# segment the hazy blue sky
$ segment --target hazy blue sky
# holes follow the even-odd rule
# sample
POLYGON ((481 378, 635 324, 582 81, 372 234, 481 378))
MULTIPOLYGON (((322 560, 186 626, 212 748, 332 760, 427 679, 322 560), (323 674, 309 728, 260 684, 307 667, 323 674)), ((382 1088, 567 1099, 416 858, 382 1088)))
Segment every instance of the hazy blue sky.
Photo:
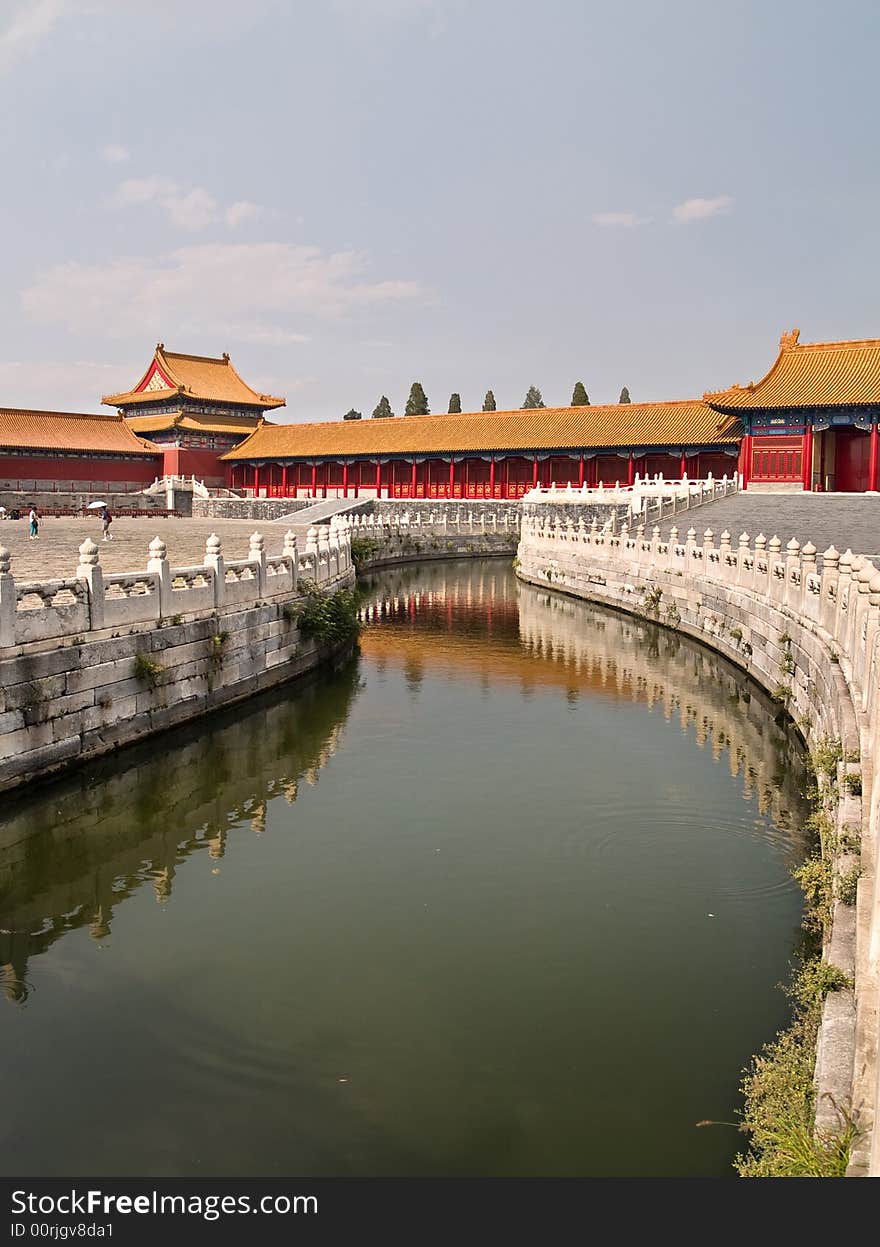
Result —
POLYGON ((0 404, 96 410, 100 394, 135 384, 158 339, 174 350, 230 355, 256 388, 288 395, 287 420, 337 417, 353 405, 368 415, 383 392, 400 413, 412 379, 422 380, 434 411, 445 411, 453 389, 472 410, 491 386, 500 406, 519 406, 530 382, 540 386, 547 404, 568 402, 575 379, 583 379, 594 402, 615 401, 623 383, 637 399, 687 397, 764 374, 783 330, 800 325, 803 340, 877 336, 880 185, 877 132, 880 7, 874 0, 741 0, 541 0, 0 0, 0 116, 2 263, 0 306, 0 404))

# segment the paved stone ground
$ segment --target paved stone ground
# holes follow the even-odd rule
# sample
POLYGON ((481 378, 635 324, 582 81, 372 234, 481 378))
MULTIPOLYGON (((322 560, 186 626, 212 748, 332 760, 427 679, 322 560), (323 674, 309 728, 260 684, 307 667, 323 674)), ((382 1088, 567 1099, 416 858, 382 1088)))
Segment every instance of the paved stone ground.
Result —
POLYGON ((763 532, 768 539, 775 535, 785 544, 794 536, 803 546, 809 539, 821 554, 831 543, 841 552, 848 548, 861 556, 880 556, 880 498, 860 495, 785 494, 761 494, 748 491, 730 496, 664 519, 660 529, 665 537, 674 522, 682 534, 694 526, 699 542, 707 527, 712 529, 717 543, 719 535, 727 528, 735 545, 740 533, 746 530, 752 538, 763 532))
MULTIPOLYGON (((117 518, 112 525, 113 541, 102 542, 100 520, 96 518, 45 517, 41 523, 39 541, 29 541, 27 519, 0 521, 0 543, 12 552, 11 571, 18 581, 70 578, 76 574, 79 545, 89 536, 98 543, 100 563, 108 571, 126 571, 146 569, 149 542, 158 534, 165 542, 172 567, 203 563, 206 537, 215 531, 220 537, 227 560, 247 557, 250 534, 257 530, 263 534, 268 555, 280 554, 288 525, 242 520, 145 517, 141 518, 117 518)), ((304 545, 304 535, 294 526, 301 549, 304 545)))

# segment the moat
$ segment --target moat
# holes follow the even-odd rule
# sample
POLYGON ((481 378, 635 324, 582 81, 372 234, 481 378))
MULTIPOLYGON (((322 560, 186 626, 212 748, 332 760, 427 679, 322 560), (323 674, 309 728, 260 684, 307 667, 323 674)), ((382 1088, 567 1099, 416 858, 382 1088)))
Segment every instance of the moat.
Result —
POLYGON ((0 1138, 10 1175, 727 1175, 746 1139, 729 1126, 696 1129, 699 1119, 734 1121, 742 1066, 788 1019, 782 991, 800 936, 801 896, 789 873, 805 856, 804 756, 767 698, 722 659, 656 626, 519 584, 503 560, 479 560, 384 572, 365 582, 361 653, 342 666, 93 764, 80 773, 4 802, 0 838, 0 1053, 5 1078, 0 1138))

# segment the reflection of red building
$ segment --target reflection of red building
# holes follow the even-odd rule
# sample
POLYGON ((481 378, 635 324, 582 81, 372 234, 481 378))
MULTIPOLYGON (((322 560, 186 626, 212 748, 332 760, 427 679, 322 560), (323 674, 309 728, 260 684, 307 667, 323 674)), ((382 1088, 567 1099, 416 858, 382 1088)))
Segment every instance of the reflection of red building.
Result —
POLYGON ((66 413, 0 408, 0 487, 14 491, 46 490, 87 491, 93 483, 101 482, 101 488, 110 487, 142 489, 162 473, 162 451, 132 431, 121 416, 66 413))
POLYGON ((742 470, 752 482, 800 489, 850 492, 877 491, 880 484, 878 449, 878 419, 880 415, 880 339, 800 344, 798 329, 781 337, 778 357, 766 376, 757 383, 704 395, 707 402, 718 414, 743 420, 742 470))
POLYGON ((679 402, 576 407, 285 425, 264 425, 224 457, 228 470, 227 484, 266 496, 330 495, 417 498, 517 498, 537 484, 631 484, 635 477, 661 473, 668 478, 732 475, 736 468, 741 426, 738 419, 719 415, 699 399, 679 402))
POLYGON ((257 393, 236 373, 227 353, 219 358, 171 353, 160 342, 145 373, 132 391, 103 397, 103 403, 120 408, 133 432, 149 438, 164 451, 164 473, 170 475, 195 476, 209 486, 224 485, 225 472, 219 458, 256 430, 262 421, 264 411, 285 405, 284 398, 257 393))

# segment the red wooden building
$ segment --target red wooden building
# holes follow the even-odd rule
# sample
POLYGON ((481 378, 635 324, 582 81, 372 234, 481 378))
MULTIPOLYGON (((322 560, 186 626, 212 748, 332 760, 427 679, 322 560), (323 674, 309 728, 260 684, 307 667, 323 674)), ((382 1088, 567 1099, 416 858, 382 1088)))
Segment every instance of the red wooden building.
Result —
POLYGON ((225 455, 228 486, 264 496, 374 496, 410 498, 518 498, 536 484, 631 484, 635 477, 661 473, 668 478, 730 475, 736 470, 741 426, 738 418, 719 414, 699 399, 676 402, 576 407, 263 426, 225 455))
POLYGON ((161 342, 142 377, 131 391, 102 397, 102 403, 119 408, 133 432, 147 437, 164 451, 164 475, 195 476, 209 486, 222 486, 225 482, 225 470, 220 461, 221 456, 255 431, 263 420, 264 411, 285 405, 285 398, 257 393, 238 375, 227 353, 218 358, 172 353, 161 342))
POLYGON ((843 492, 877 491, 880 484, 880 459, 878 455, 878 420, 880 416, 880 339, 800 344, 798 329, 781 337, 778 357, 766 376, 758 382, 704 395, 706 401, 720 416, 737 417, 743 421, 742 468, 746 481, 783 488, 843 492))
POLYGON ((126 488, 141 489, 162 474, 162 451, 134 433, 121 416, 0 408, 0 487, 14 491, 43 489, 65 491, 87 489, 94 482, 126 488))

